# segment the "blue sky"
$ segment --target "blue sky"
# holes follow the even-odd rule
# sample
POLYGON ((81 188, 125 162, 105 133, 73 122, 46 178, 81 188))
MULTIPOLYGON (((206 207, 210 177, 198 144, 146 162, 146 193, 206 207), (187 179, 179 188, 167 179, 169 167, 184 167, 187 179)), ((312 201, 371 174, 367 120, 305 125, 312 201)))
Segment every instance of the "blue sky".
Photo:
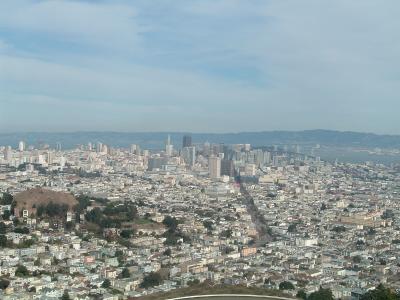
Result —
POLYGON ((400 4, 399 0, 334 0, 127 0, 79 1, 1 0, 0 8, 0 132, 27 131, 75 131, 79 130, 228 132, 272 130, 298 130, 318 128, 400 134, 398 116, 400 109, 400 19, 398 15, 400 4))

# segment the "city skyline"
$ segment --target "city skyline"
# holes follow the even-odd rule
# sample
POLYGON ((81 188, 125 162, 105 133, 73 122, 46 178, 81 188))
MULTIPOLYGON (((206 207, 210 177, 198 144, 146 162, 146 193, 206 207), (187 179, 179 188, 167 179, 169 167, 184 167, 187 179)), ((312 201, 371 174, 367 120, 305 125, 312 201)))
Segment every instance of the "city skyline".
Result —
POLYGON ((385 6, 375 1, 301 1, 185 1, 46 1, 21 0, 0 2, 0 103, 5 113, 0 122, 0 132, 33 131, 160 131, 179 131, 183 128, 190 132, 230 132, 276 130, 297 130, 323 128, 337 130, 394 134, 400 133, 397 123, 398 97, 398 63, 397 55, 400 43, 396 36, 400 28, 400 22, 395 13, 400 5, 397 1, 388 1, 385 6))

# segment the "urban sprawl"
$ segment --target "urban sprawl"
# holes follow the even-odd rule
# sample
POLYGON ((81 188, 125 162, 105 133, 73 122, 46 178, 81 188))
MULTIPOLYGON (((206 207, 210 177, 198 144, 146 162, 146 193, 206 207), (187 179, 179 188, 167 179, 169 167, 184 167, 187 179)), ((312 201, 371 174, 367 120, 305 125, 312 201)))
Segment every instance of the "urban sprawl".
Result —
POLYGON ((163 151, 143 150, 139 145, 131 145, 130 149, 114 148, 96 141, 68 150, 63 150, 61 144, 32 146, 22 141, 18 145, 0 147, 0 203, 0 299, 125 299, 174 290, 203 283, 250 286, 282 291, 290 296, 309 295, 321 289, 330 289, 335 298, 355 299, 382 284, 393 290, 400 289, 400 166, 370 163, 356 164, 323 161, 309 153, 303 153, 298 145, 274 146, 254 149, 248 144, 229 145, 204 143, 194 144, 190 136, 184 136, 182 144, 175 147, 167 137, 163 151))

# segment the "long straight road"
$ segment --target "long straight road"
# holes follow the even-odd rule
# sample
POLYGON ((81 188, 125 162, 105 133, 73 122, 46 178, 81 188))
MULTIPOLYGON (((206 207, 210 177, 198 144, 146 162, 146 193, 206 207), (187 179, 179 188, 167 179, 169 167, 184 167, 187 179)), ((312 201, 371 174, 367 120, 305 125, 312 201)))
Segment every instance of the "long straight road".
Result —
POLYGON ((246 187, 239 177, 238 181, 237 181, 240 185, 240 190, 242 195, 244 199, 244 204, 246 205, 248 213, 250 214, 253 223, 255 224, 258 235, 255 245, 258 247, 263 246, 268 242, 272 240, 271 236, 267 233, 267 225, 262 215, 259 211, 254 202, 253 198, 247 190, 246 187))

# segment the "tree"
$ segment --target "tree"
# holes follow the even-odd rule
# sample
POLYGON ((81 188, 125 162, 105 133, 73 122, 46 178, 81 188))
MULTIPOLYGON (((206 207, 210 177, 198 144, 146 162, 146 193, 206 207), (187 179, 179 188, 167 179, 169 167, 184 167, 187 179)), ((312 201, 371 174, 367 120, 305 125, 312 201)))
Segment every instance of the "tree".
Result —
POLYGON ((11 282, 6 279, 2 278, 0 280, 0 289, 3 290, 7 288, 9 285, 10 283, 11 282))
POLYGON ((122 230, 120 234, 121 237, 127 239, 128 239, 132 236, 133 232, 132 230, 122 230))
POLYGON ((7 227, 4 222, 0 222, 0 234, 6 234, 7 228, 7 227))
POLYGON ((0 235, 0 248, 3 248, 7 246, 7 239, 5 235, 0 235))
POLYGON ((74 223, 70 221, 69 221, 65 223, 65 227, 67 231, 71 231, 73 229, 74 225, 74 223))
POLYGON ((11 212, 9 210, 5 210, 3 213, 2 218, 5 220, 9 220, 11 215, 11 212))
POLYGON ((163 221, 163 224, 169 228, 170 229, 174 231, 176 230, 179 223, 177 219, 173 217, 169 216, 166 216, 163 221))
POLYGON ((211 231, 212 229, 213 222, 209 220, 207 220, 203 222, 203 226, 208 230, 211 231))
POLYGON ((388 288, 381 284, 379 284, 377 288, 374 290, 368 292, 361 297, 360 300, 396 300, 400 299, 400 295, 397 294, 388 288))
POLYGON ((0 202, 1 205, 11 205, 13 202, 13 196, 9 193, 3 193, 3 196, 0 202))
POLYGON ((296 297, 301 299, 305 300, 307 299, 307 295, 305 291, 303 290, 299 290, 296 295, 296 297))
POLYGON ((328 289, 324 289, 321 287, 318 291, 311 293, 309 297, 306 299, 311 300, 334 300, 332 292, 328 287, 328 289))
POLYGON ((26 227, 16 227, 14 230, 15 233, 24 234, 29 234, 29 229, 26 227))
POLYGON ((195 279, 190 281, 189 281, 186 283, 190 286, 198 285, 200 283, 199 279, 195 279))
POLYGON ((130 272, 128 268, 124 268, 121 273, 121 277, 124 278, 129 278, 130 276, 130 272))
POLYGON ((162 278, 160 274, 158 273, 152 272, 145 276, 141 284, 140 285, 141 288, 147 288, 157 286, 161 284, 162 282, 162 278))
POLYGON ((294 290, 295 288, 293 284, 290 282, 288 281, 284 281, 279 284, 279 289, 282 290, 294 290))
POLYGON ((172 251, 171 250, 169 247, 168 249, 166 249, 163 253, 163 255, 170 256, 171 256, 172 251))
POLYGON ((22 265, 18 265, 16 270, 15 272, 15 276, 20 277, 24 277, 29 275, 29 272, 27 268, 26 267, 22 265))
POLYGON ((223 231, 222 231, 220 235, 222 236, 220 237, 231 238, 233 233, 232 229, 228 229, 223 231))
POLYGON ((295 222, 294 224, 290 224, 288 227, 287 231, 290 233, 296 232, 296 229, 297 225, 295 222))
POLYGON ((64 292, 61 298, 61 300, 70 300, 71 299, 67 290, 64 290, 64 292))
POLYGON ((106 288, 106 289, 110 287, 111 285, 111 283, 109 279, 105 279, 102 284, 101 286, 102 288, 106 288))

